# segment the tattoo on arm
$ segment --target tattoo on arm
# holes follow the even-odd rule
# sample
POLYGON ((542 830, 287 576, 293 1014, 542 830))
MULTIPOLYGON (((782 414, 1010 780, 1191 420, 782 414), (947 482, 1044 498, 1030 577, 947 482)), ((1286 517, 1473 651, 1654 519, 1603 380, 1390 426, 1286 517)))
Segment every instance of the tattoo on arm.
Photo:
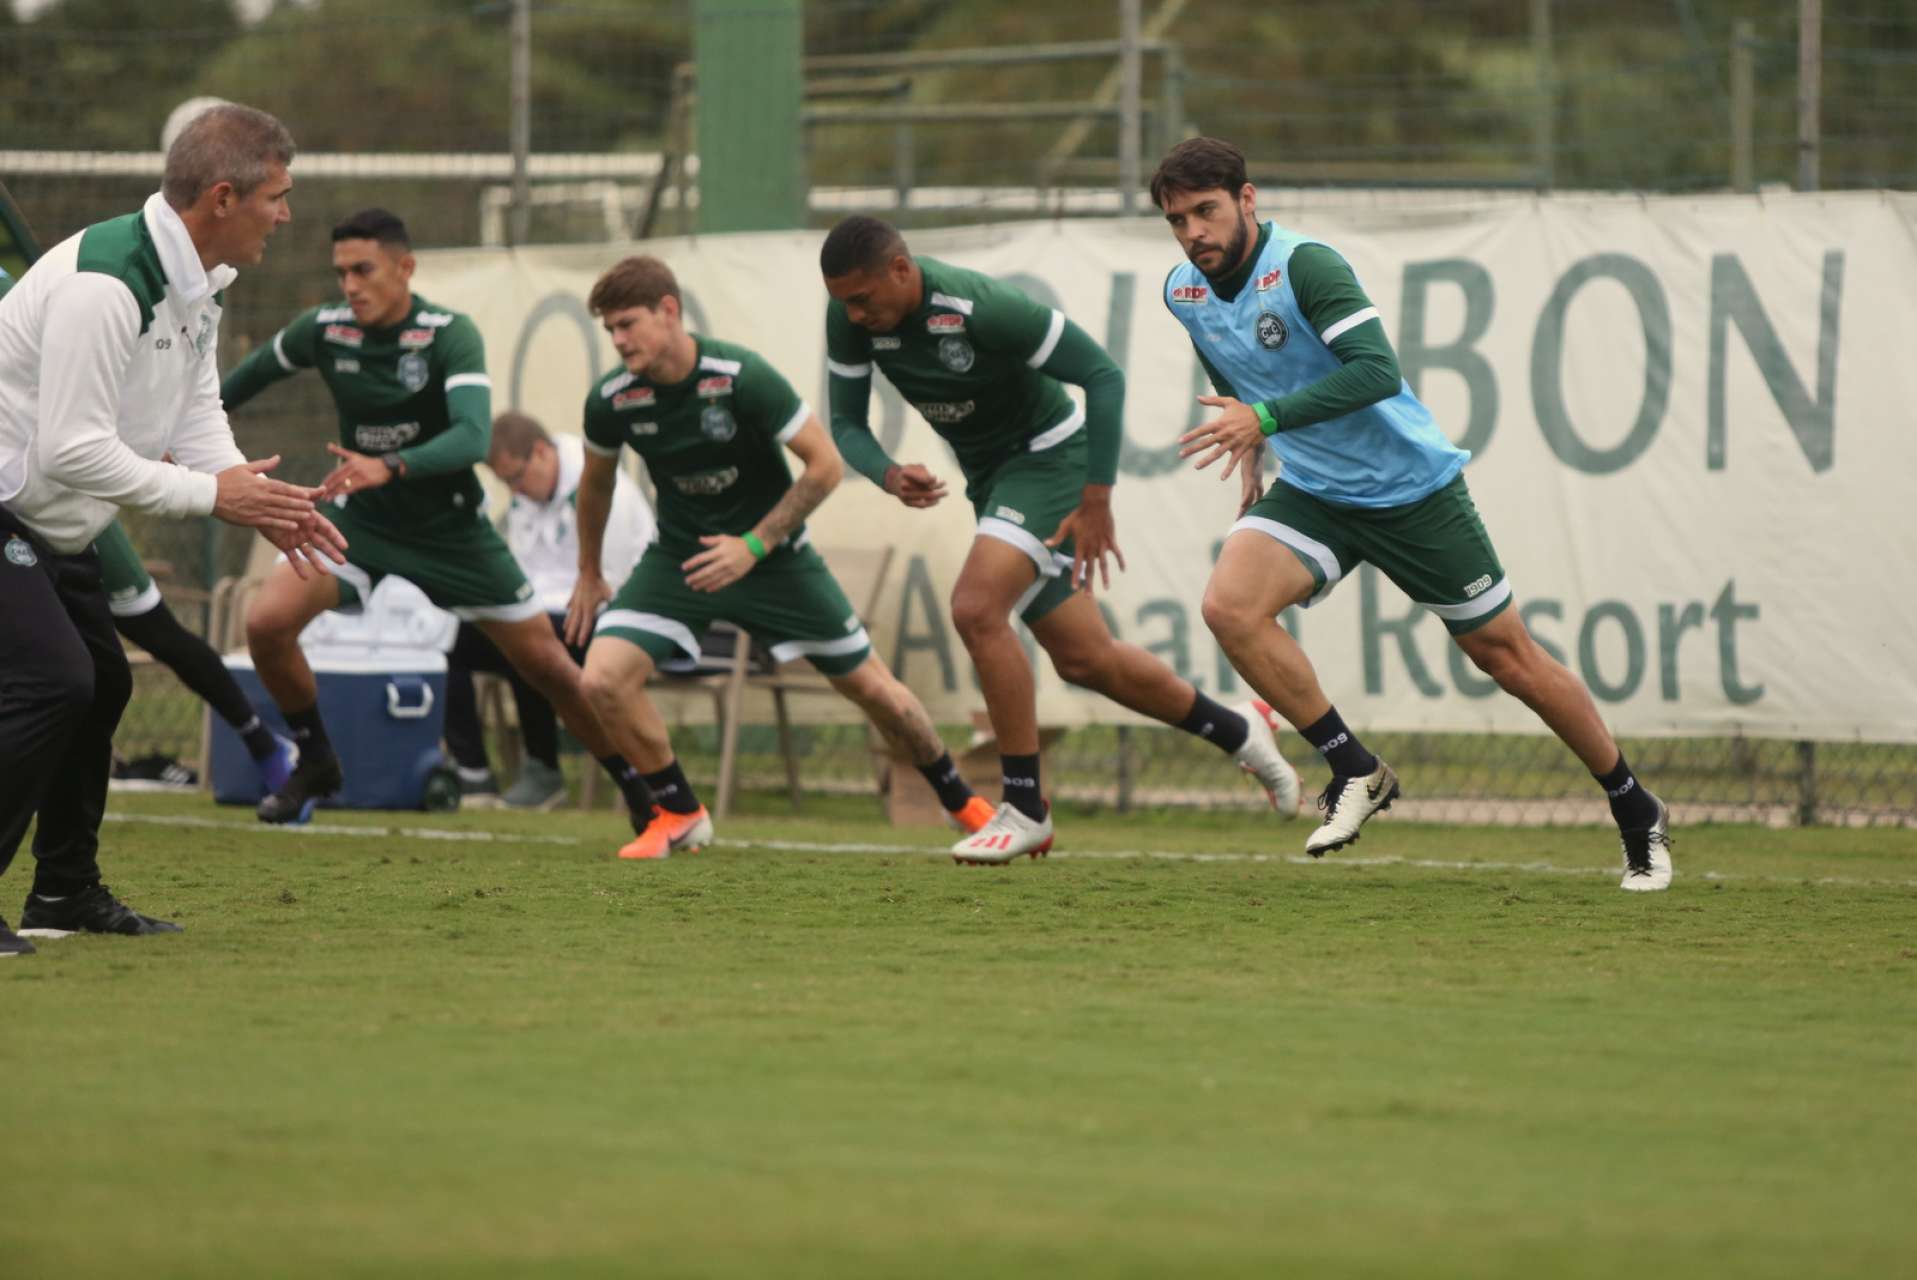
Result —
POLYGON ((759 523, 757 530, 766 547, 777 546, 812 513, 832 491, 832 486, 806 469, 759 523))

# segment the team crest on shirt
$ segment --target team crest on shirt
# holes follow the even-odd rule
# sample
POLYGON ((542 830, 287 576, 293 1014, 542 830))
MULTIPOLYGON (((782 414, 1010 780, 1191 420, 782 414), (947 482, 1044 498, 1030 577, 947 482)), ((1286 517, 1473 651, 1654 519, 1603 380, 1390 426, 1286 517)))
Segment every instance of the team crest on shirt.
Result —
POLYGON ((418 392, 425 387, 429 379, 429 369, 427 359, 417 352, 410 352, 401 356, 397 364, 397 374, 402 385, 412 392, 418 392))
POLYGON ((1261 311, 1255 322, 1255 334, 1260 345, 1268 350, 1275 351, 1283 347, 1288 339, 1288 331, 1282 319, 1271 311, 1261 311))
POLYGON ((37 563, 37 556, 31 544, 17 535, 9 537, 4 548, 4 556, 9 563, 21 567, 34 567, 37 563))
POLYGON ((937 349, 938 357, 943 365, 954 373, 964 373, 970 370, 975 362, 975 353, 970 343, 962 336, 950 335, 940 339, 937 349))
POLYGON ((701 414, 700 423, 700 431, 710 442, 723 444, 733 439, 737 429, 736 422, 731 413, 725 406, 715 404, 707 407, 701 414))

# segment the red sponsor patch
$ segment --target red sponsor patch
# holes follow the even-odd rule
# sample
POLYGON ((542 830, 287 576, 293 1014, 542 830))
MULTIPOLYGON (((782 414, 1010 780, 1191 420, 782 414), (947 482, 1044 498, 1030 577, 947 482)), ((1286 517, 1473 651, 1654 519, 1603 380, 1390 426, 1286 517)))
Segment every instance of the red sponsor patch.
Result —
POLYGON ((702 397, 712 397, 731 393, 733 386, 733 378, 729 376, 716 376, 699 380, 696 390, 698 395, 702 397))
POLYGON ((398 339, 401 348, 415 348, 424 347, 432 344, 436 331, 428 327, 403 330, 398 339))
POLYGON ((1198 285, 1185 285, 1176 287, 1171 292, 1171 302, 1178 304, 1195 305, 1207 302, 1209 291, 1208 286, 1198 285))
POLYGON ((963 330, 965 321, 964 316, 957 314, 942 314, 934 314, 928 318, 927 325, 928 332, 954 332, 963 330))
POLYGON ((1255 287, 1258 292, 1268 291, 1280 283, 1282 276, 1282 269, 1274 267, 1272 270, 1257 279, 1255 287))
POLYGON ((353 347, 360 347, 363 342, 363 331, 356 327, 339 324, 328 324, 323 333, 323 340, 353 347))
POLYGON ((613 399, 612 404, 615 409, 646 407, 654 405, 656 400, 654 389, 650 387, 638 387, 619 392, 613 399))

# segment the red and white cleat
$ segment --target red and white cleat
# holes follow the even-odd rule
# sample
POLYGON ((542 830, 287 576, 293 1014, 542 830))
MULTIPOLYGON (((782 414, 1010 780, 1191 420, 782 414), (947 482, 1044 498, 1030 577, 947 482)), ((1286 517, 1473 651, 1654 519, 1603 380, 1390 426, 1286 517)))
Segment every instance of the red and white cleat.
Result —
POLYGON ((987 824, 952 847, 954 862, 964 865, 1005 865, 1027 854, 1034 859, 1044 856, 1052 848, 1054 831, 1049 806, 1042 822, 1034 821, 1010 804, 1001 804, 987 824))
POLYGON ((1281 725, 1280 719, 1269 705, 1261 700, 1250 700, 1231 708, 1245 717, 1249 731, 1246 742, 1233 756, 1241 768, 1259 782, 1267 794, 1271 805, 1281 818, 1290 819, 1298 816, 1302 805, 1302 788, 1297 772, 1283 757, 1277 746, 1277 734, 1281 725))

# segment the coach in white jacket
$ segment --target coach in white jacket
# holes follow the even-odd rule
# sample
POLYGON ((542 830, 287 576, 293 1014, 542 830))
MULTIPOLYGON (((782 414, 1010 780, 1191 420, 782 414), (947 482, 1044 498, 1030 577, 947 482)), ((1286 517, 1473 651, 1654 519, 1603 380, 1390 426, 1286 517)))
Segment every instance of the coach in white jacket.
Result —
MULTIPOLYGON (((248 463, 235 445, 219 399, 216 355, 221 293, 241 266, 259 262, 272 230, 287 220, 293 140, 273 116, 231 104, 211 109, 181 133, 167 153, 162 189, 135 213, 94 225, 48 251, 0 300, 0 873, 6 869, 36 812, 35 878, 22 915, 22 932, 58 936, 77 931, 138 934, 178 930, 126 908, 101 883, 96 857, 115 727, 132 690, 91 544, 123 507, 174 517, 212 516, 259 529, 298 563, 340 554, 338 533, 313 507, 317 492, 266 478, 278 458, 248 463)), ((0 955, 30 953, 31 946, 0 923, 0 955)))
MULTIPOLYGON (((535 418, 510 410, 495 417, 487 464, 513 495, 503 523, 502 534, 563 643, 564 621, 578 573, 578 540, 575 501, 584 465, 584 444, 579 436, 549 434, 535 418)), ((558 727, 553 709, 511 666, 478 628, 462 623, 448 661, 445 740, 458 768, 466 804, 483 807, 497 796, 475 704, 472 675, 479 671, 506 677, 513 691, 525 756, 521 774, 502 799, 511 808, 548 808, 564 797, 564 782, 557 764, 558 727)), ((635 481, 623 472, 618 477, 602 550, 608 578, 628 574, 655 533, 654 514, 635 481)), ((575 661, 583 662, 583 650, 572 650, 575 661)))

